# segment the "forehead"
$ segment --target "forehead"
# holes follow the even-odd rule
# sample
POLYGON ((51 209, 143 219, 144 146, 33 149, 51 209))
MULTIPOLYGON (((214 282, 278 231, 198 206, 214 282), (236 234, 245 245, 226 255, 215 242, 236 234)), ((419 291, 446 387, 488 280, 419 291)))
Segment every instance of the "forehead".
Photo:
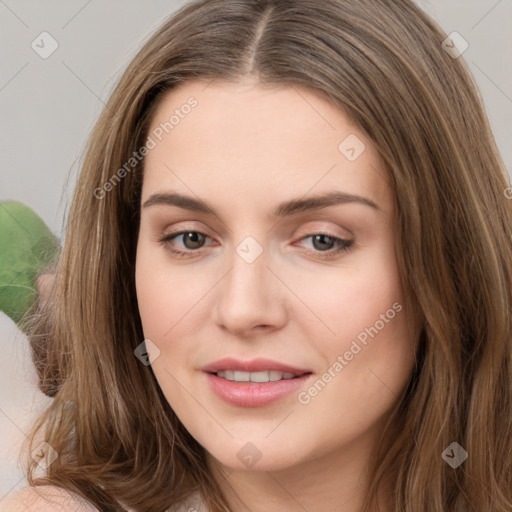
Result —
POLYGON ((390 209, 391 195, 385 170, 377 150, 366 136, 352 123, 341 109, 313 90, 294 86, 278 86, 266 87, 254 82, 239 84, 194 81, 186 83, 165 94, 154 113, 148 135, 154 139, 155 146, 145 158, 143 196, 171 189, 195 194, 203 198, 225 198, 228 191, 233 201, 237 198, 240 206, 251 196, 277 203, 285 196, 293 197, 333 190, 368 196, 384 210, 390 209))

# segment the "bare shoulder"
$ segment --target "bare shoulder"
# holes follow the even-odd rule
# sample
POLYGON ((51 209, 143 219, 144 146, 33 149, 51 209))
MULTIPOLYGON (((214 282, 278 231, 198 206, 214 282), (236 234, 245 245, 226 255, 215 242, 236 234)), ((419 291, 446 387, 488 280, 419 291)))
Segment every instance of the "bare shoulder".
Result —
POLYGON ((34 487, 27 486, 12 494, 0 502, 0 512, 100 512, 92 504, 76 494, 56 486, 46 485, 34 487))

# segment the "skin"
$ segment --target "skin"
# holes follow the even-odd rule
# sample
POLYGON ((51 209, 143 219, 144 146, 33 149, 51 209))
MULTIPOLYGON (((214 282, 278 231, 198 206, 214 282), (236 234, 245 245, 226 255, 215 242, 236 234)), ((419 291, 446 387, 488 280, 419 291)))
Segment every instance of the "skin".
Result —
MULTIPOLYGON (((199 103, 146 157, 141 205, 153 194, 175 192, 204 200, 218 215, 209 215, 163 204, 142 207, 136 265, 137 296, 145 337, 154 343, 152 368, 165 396, 183 424, 208 453, 208 463, 234 511, 279 512, 285 510, 356 511, 361 505, 365 466, 399 393, 405 388, 414 365, 413 338, 407 328, 405 307, 394 246, 394 203, 386 172, 375 147, 348 119, 342 110, 307 88, 287 87, 264 88, 256 82, 234 84, 187 82, 166 95, 153 117, 150 133, 193 96, 199 103), (298 402, 297 392, 265 407, 248 408, 227 404, 210 391, 201 367, 229 355, 246 361, 263 356, 314 372, 301 391, 307 391, 350 347, 352 342, 397 302, 404 307, 337 374, 307 405, 298 402), (283 201, 336 190, 365 197, 378 205, 379 210, 352 201, 275 220, 269 214, 283 201), (352 162, 337 148, 349 134, 355 134, 367 148, 352 162), (237 254, 236 247, 249 235, 263 248, 260 256, 250 264, 237 254), (236 454, 250 441, 262 457, 250 468, 236 454), (354 242, 347 252, 334 253, 338 245, 329 238, 315 245, 313 235, 320 233, 354 242), (181 235, 163 244, 159 239, 183 229, 204 234, 195 244, 181 235), (189 257, 177 258, 167 248, 188 251, 189 257)), ((390 499, 382 493, 380 506, 390 511, 390 499)))

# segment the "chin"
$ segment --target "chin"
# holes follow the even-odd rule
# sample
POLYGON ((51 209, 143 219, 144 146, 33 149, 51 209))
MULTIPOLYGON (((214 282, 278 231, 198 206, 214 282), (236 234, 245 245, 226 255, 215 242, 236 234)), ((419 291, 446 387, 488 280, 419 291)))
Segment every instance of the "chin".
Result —
POLYGON ((302 461, 297 458, 297 452, 290 453, 287 451, 278 451, 269 441, 265 444, 256 442, 246 442, 242 443, 238 441, 231 446, 227 447, 217 447, 213 450, 207 450, 210 458, 214 459, 217 463, 232 470, 261 472, 285 470, 298 464, 302 461))

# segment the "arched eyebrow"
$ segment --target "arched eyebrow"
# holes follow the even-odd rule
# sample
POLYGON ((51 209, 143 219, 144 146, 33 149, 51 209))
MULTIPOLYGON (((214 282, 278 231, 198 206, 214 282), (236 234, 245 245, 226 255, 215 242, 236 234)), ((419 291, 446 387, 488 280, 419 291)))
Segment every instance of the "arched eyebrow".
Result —
MULTIPOLYGON (((381 208, 373 201, 365 197, 337 191, 318 195, 298 198, 286 201, 278 205, 271 214, 271 218, 282 218, 300 213, 322 209, 333 205, 354 203, 366 206, 382 213, 381 208)), ((205 202, 196 198, 175 193, 154 193, 143 203, 142 207, 145 208, 156 205, 164 205, 173 206, 208 215, 218 216, 217 212, 205 202)))

